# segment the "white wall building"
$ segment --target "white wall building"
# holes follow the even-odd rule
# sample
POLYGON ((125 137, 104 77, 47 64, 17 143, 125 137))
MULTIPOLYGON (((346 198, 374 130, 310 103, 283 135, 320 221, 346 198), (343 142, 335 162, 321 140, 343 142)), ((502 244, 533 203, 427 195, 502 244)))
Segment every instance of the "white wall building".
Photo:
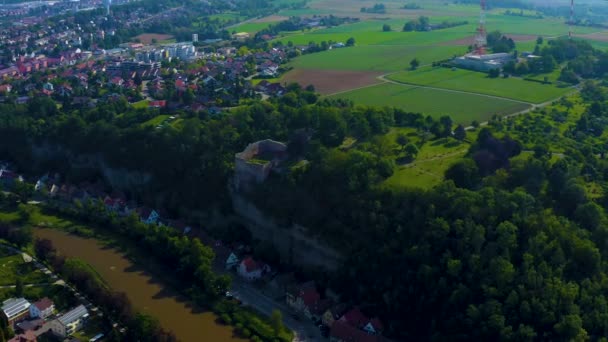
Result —
POLYGON ((87 310, 84 305, 80 305, 57 319, 50 322, 50 327, 53 333, 60 337, 64 338, 68 336, 77 331, 83 327, 85 322, 89 315, 87 310))

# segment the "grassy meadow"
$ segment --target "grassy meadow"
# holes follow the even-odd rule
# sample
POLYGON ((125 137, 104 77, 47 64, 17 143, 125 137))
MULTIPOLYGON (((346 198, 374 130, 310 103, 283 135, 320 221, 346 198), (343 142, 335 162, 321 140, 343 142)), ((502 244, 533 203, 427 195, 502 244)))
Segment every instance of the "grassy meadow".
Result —
POLYGON ((524 80, 520 78, 511 77, 506 79, 502 78, 490 78, 484 73, 458 69, 453 69, 438 67, 433 68, 429 67, 425 67, 414 71, 406 71, 387 76, 391 80, 402 83, 420 85, 453 90, 463 91, 480 94, 502 97, 532 103, 542 103, 554 99, 572 91, 570 87, 561 87, 551 84, 543 84, 524 80))
POLYGON ((506 99, 498 99, 472 94, 468 94, 424 88, 408 85, 386 83, 332 96, 338 98, 348 99, 361 104, 377 106, 394 106, 412 112, 418 112, 437 117, 449 114, 456 123, 470 124, 474 120, 481 122, 487 121, 495 115, 504 115, 524 110, 531 106, 506 99))

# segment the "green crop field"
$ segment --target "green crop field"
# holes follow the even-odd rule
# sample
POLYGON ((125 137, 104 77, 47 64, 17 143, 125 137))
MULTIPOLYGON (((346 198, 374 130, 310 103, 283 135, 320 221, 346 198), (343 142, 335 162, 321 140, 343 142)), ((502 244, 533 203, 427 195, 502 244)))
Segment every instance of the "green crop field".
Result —
POLYGON ((430 89, 413 86, 386 83, 379 85, 360 89, 336 95, 331 97, 348 99, 361 104, 379 106, 394 106, 408 111, 424 113, 436 117, 444 115, 450 115, 456 123, 470 124, 474 120, 485 122, 495 115, 504 115, 528 109, 528 105, 510 100, 491 98, 472 94, 456 93, 448 91, 430 89))
POLYGON ((435 47, 419 46, 358 46, 345 48, 329 50, 324 52, 305 55, 294 60, 291 64, 294 68, 324 70, 380 71, 384 71, 388 72, 402 70, 406 69, 413 58, 418 58, 423 65, 432 63, 434 61, 440 60, 462 54, 466 51, 463 47, 455 46, 439 46, 435 47))
POLYGON ((232 27, 231 26, 230 31, 242 32, 246 32, 252 34, 254 34, 264 29, 268 28, 268 26, 272 24, 276 24, 278 22, 265 22, 261 23, 255 22, 251 22, 232 27))
POLYGON ((559 97, 571 91, 569 87, 560 87, 550 84, 544 84, 528 81, 518 78, 490 78, 484 73, 477 72, 459 69, 451 69, 438 67, 434 68, 426 67, 415 71, 407 71, 394 74, 389 76, 389 79, 399 82, 410 84, 421 85, 447 89, 456 90, 502 97, 534 103, 542 103, 559 97))

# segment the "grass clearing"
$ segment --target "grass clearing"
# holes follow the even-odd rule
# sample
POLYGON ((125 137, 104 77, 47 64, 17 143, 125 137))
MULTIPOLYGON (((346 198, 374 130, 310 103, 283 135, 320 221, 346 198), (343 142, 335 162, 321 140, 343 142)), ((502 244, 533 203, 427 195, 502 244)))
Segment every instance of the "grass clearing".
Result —
POLYGON ((230 29, 231 32, 235 31, 236 32, 246 32, 252 34, 254 34, 267 28, 272 24, 276 24, 276 22, 249 22, 247 23, 232 27, 230 29))
POLYGON ((141 101, 135 102, 131 104, 133 108, 138 109, 147 109, 148 107, 149 101, 147 100, 143 100, 141 101))
POLYGON ((571 91, 570 87, 560 87, 550 84, 542 84, 512 77, 507 79, 501 78, 490 78, 484 73, 458 69, 424 67, 418 70, 401 72, 390 76, 388 78, 395 81, 410 84, 421 85, 447 89, 456 90, 502 97, 522 101, 534 103, 542 103, 559 97, 571 91))
POLYGON ((413 187, 427 189, 432 187, 443 181, 445 172, 448 168, 465 155, 470 147, 470 144, 466 142, 460 142, 452 138, 445 138, 433 141, 422 143, 415 130, 411 129, 394 128, 384 137, 391 142, 395 141, 397 135, 401 133, 405 134, 410 137, 411 141, 419 146, 420 151, 415 160, 410 163, 397 165, 393 175, 383 182, 381 186, 386 187, 409 188, 413 187))
POLYGON ((455 122, 468 125, 474 120, 485 122, 495 115, 506 115, 527 109, 528 105, 522 103, 470 94, 458 93, 407 85, 386 83, 379 85, 340 94, 332 97, 348 99, 361 104, 376 106, 393 106, 409 111, 423 113, 437 118, 443 115, 450 115, 455 122))
POLYGON ((169 115, 159 115, 141 124, 143 126, 151 126, 155 127, 161 124, 167 120, 169 119, 169 115))
POLYGON ((0 258, 0 286, 10 286, 15 285, 17 278, 21 278, 24 284, 39 284, 48 282, 49 278, 35 267, 33 264, 24 262, 22 255, 18 254, 15 255, 7 256, 0 258))

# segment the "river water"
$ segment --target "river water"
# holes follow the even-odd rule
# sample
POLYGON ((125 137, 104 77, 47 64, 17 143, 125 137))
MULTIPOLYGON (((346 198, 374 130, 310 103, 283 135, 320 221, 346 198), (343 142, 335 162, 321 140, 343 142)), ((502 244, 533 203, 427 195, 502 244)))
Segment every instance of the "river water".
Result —
POLYGON ((107 248, 94 239, 83 238, 52 229, 34 229, 34 235, 38 238, 45 238, 51 240, 56 249, 64 256, 80 258, 92 266, 115 291, 126 293, 136 310, 149 314, 157 318, 163 327, 174 332, 179 340, 185 342, 211 342, 246 341, 233 336, 232 327, 216 324, 217 316, 209 312, 202 312, 192 308, 188 300, 171 290, 167 289, 154 277, 130 261, 118 250, 107 248))

